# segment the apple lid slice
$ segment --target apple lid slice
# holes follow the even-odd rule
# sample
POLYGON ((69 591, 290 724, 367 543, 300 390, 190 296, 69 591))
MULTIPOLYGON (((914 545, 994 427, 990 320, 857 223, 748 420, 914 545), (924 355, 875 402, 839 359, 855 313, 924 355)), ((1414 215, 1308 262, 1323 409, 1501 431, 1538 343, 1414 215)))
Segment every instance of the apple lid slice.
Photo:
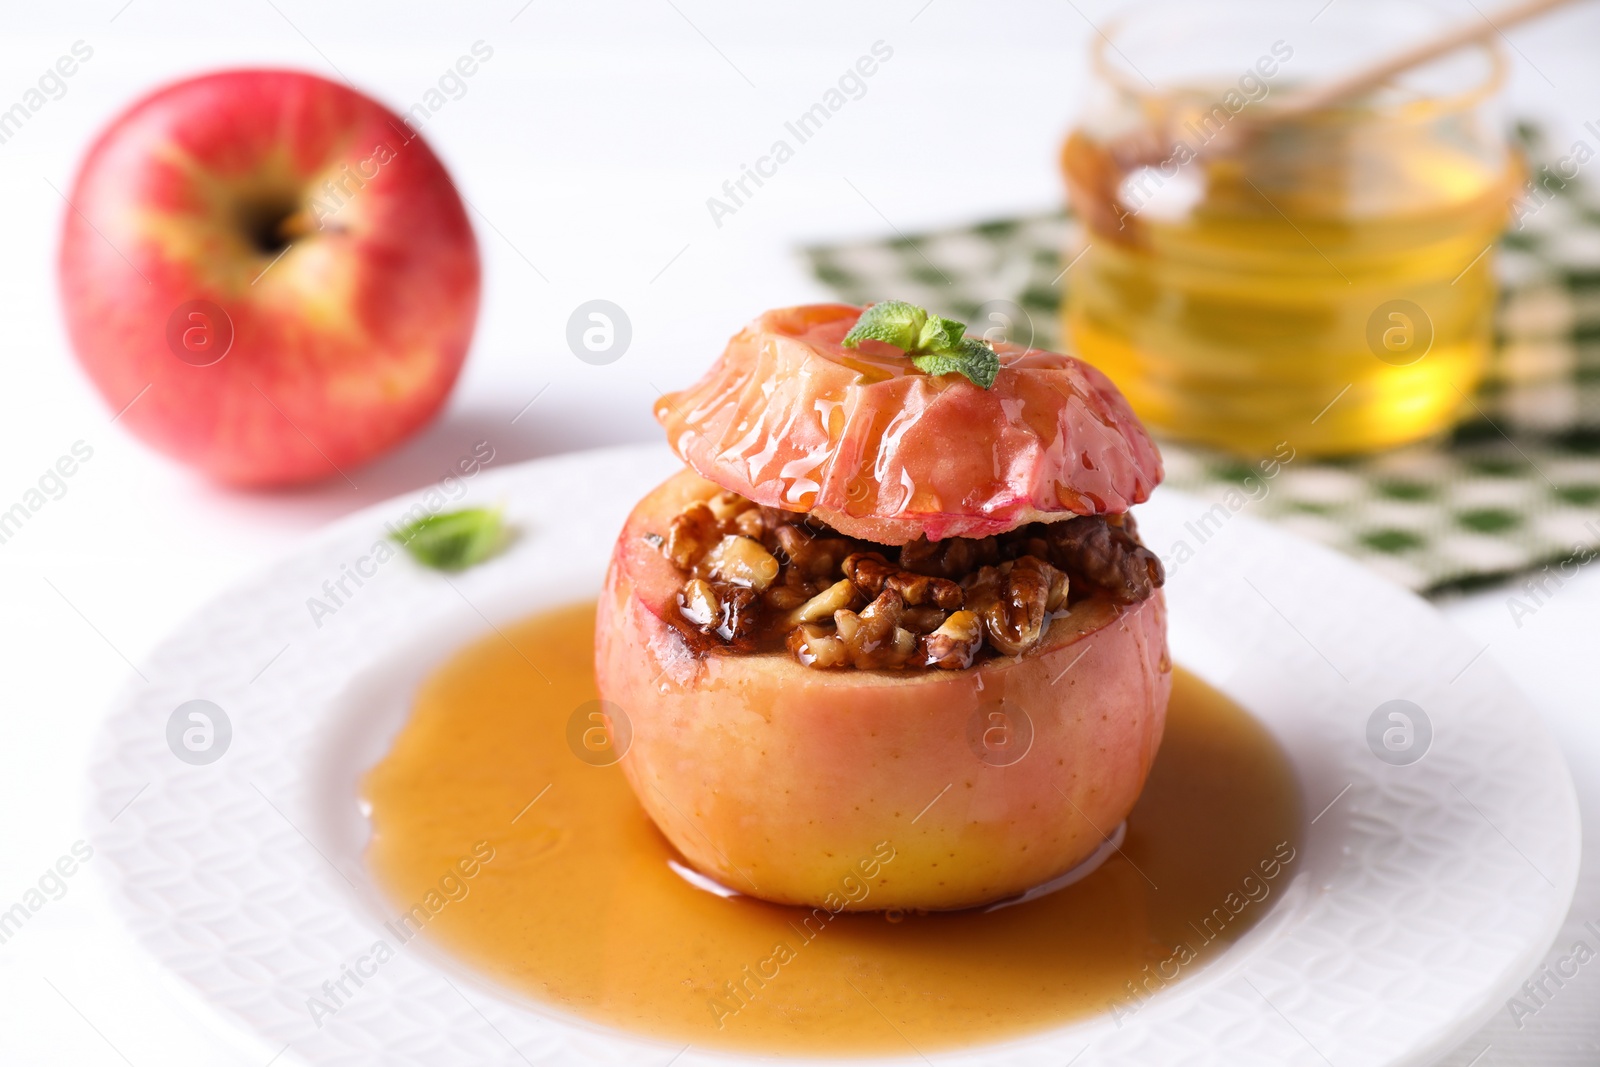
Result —
POLYGON ((895 302, 866 309, 837 303, 769 310, 735 336, 707 374, 690 388, 660 398, 654 410, 677 454, 701 476, 765 506, 812 514, 846 535, 893 546, 919 538, 983 537, 1031 522, 1122 512, 1146 499, 1162 477, 1160 453, 1118 390, 1100 371, 1072 357, 1002 342, 992 346, 962 336, 961 325, 895 302))

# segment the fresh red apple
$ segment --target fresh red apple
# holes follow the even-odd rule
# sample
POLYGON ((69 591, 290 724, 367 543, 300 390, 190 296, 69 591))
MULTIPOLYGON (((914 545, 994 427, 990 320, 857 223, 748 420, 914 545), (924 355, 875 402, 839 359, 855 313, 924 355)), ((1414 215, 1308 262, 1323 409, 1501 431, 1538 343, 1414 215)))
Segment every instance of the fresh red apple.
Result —
POLYGON ((596 628, 596 678, 600 695, 627 717, 628 742, 619 764, 645 810, 690 864, 737 891, 784 903, 865 909, 966 907, 1018 894, 1068 870, 1096 850, 1133 808, 1160 744, 1171 681, 1162 593, 1131 606, 1091 597, 1055 620, 1034 649, 955 671, 815 670, 786 653, 701 655, 671 621, 684 578, 652 542, 692 500, 709 498, 719 487, 685 470, 641 500, 619 536, 600 603, 596 628), (1016 749, 999 760, 984 732, 1007 730, 1016 749), (867 895, 850 893, 865 878, 867 895))
POLYGON ((282 486, 347 472, 413 434, 441 408, 457 376, 473 333, 481 285, 477 245, 461 199, 437 156, 393 111, 343 85, 301 72, 241 69, 200 77, 163 88, 120 115, 92 146, 71 189, 58 272, 68 333, 82 366, 127 428, 159 450, 228 484, 282 486))

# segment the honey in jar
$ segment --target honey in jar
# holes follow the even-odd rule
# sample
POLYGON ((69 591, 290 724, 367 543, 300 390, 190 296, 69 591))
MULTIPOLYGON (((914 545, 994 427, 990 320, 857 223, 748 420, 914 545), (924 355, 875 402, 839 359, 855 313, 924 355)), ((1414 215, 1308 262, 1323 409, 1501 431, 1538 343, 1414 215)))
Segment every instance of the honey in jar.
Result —
MULTIPOLYGON (((1071 199, 1084 224, 1079 246, 1069 250, 1064 326, 1076 353, 1111 375, 1147 424, 1169 436, 1257 456, 1288 440, 1302 454, 1350 454, 1396 446, 1446 430, 1466 410, 1491 354, 1495 245, 1522 173, 1483 105, 1503 73, 1499 53, 1487 47, 1364 98, 1288 117, 1272 116, 1273 96, 1340 59, 1332 10, 1314 52, 1303 41, 1237 29, 1229 38, 1242 72, 1226 79, 1184 66, 1177 82, 1160 87, 1122 68, 1124 60, 1154 72, 1157 43, 1138 44, 1146 23, 1133 21, 1100 43, 1098 99, 1065 144, 1062 160, 1071 199)), ((1352 4, 1344 14, 1364 56, 1389 39, 1374 28, 1409 6, 1352 4)), ((1181 8, 1151 32, 1161 40, 1183 36, 1181 8)))

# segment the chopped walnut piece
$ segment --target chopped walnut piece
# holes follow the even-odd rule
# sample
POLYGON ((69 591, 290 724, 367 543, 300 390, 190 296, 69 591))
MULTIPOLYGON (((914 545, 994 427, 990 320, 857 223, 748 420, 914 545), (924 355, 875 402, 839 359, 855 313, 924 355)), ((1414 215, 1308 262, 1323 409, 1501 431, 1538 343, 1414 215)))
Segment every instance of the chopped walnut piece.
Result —
POLYGON ((1006 554, 1013 559, 1026 555, 1034 556, 1040 559, 1050 559, 1050 547, 1048 542, 1043 536, 1031 535, 1011 542, 1005 546, 1006 554))
POLYGON ((1049 524, 1045 529, 1051 548, 1051 558, 1082 585, 1104 591, 1120 602, 1133 603, 1146 599, 1164 583, 1164 571, 1158 557, 1137 541, 1127 521, 1118 526, 1098 517, 1081 516, 1070 520, 1049 524))
POLYGON ((1040 558, 1030 554, 1021 556, 1012 563, 1007 574, 1008 580, 1014 584, 1026 581, 1036 581, 1042 585, 1046 592, 1044 604, 1047 612, 1059 610, 1066 602, 1069 586, 1069 578, 1065 573, 1040 558))
POLYGON ((920 575, 907 571, 900 571, 885 583, 900 594, 907 604, 916 605, 934 604, 943 610, 955 610, 963 605, 964 597, 959 584, 948 579, 920 575))
POLYGON ((857 552, 851 554, 842 561, 841 568, 844 574, 866 594, 875 597, 881 592, 884 581, 896 573, 897 568, 890 564, 880 552, 857 552))
POLYGON ((703 629, 710 629, 720 617, 721 605, 711 585, 702 579, 691 579, 682 589, 679 604, 679 610, 682 617, 694 625, 703 629))
POLYGON ((776 610, 786 612, 798 607, 813 597, 817 591, 815 584, 809 580, 796 567, 785 567, 781 570, 779 580, 769 587, 765 594, 766 603, 776 610))
POLYGON ((815 622, 831 618, 836 611, 850 608, 859 601, 855 585, 846 578, 830 586, 790 612, 779 625, 785 630, 805 623, 815 622))
POLYGON ((721 491, 706 501, 708 507, 719 522, 725 522, 746 511, 756 507, 752 502, 737 494, 727 491, 721 491))
POLYGON ((937 629, 946 620, 946 611, 934 606, 915 606, 906 608, 901 620, 901 625, 915 634, 927 634, 937 629))
POLYGON ((830 578, 844 559, 856 550, 857 546, 849 540, 841 537, 824 537, 814 536, 801 526, 792 524, 777 527, 775 533, 780 548, 786 559, 811 578, 830 578))
POLYGON ((803 665, 816 668, 827 668, 849 666, 848 650, 844 640, 827 627, 812 622, 797 627, 789 633, 786 643, 789 651, 803 665))
POLYGON ((767 530, 767 525, 758 509, 750 508, 737 514, 732 521, 733 532, 759 542, 764 542, 767 530))
POLYGON ((1000 595, 1001 612, 995 617, 1004 621, 996 629, 1004 635, 997 640, 991 631, 991 640, 1006 654, 1019 654, 1036 644, 1042 635, 1052 598, 1058 606, 1066 599, 1067 578, 1050 564, 1031 556, 1022 556, 1005 568, 1000 595))
POLYGON ((898 627, 893 632, 890 648, 884 653, 888 658, 884 665, 895 667, 903 667, 915 653, 918 639, 917 635, 904 628, 898 627))
POLYGON ((690 579, 679 593, 678 614, 701 635, 745 648, 759 623, 757 594, 748 588, 723 584, 713 584, 702 579, 690 579))
POLYGON ((921 637, 917 646, 918 665, 946 669, 964 669, 972 664, 983 643, 984 627, 977 614, 970 610, 961 610, 951 614, 939 628, 921 637))
POLYGON ((847 609, 835 612, 834 618, 840 638, 846 642, 852 664, 860 668, 901 667, 915 651, 916 636, 898 624, 904 607, 898 594, 891 589, 885 589, 858 614, 847 609))
POLYGON ((1053 592, 1058 605, 1065 601, 1066 583, 1059 571, 1034 557, 1025 556, 1020 559, 997 567, 985 567, 969 580, 966 589, 968 607, 976 612, 982 621, 991 644, 1004 655, 1018 655, 1032 647, 1042 636, 1053 592))
POLYGON ((713 631, 726 642, 743 646, 753 634, 759 621, 759 598, 752 589, 740 586, 725 586, 717 591, 721 606, 721 611, 713 631))
POLYGON ((970 539, 957 537, 936 541, 920 538, 901 547, 899 563, 902 568, 918 573, 949 579, 958 580, 982 566, 997 564, 1001 558, 997 538, 970 539))
POLYGON ((703 502, 694 502, 670 522, 665 544, 661 547, 664 554, 678 569, 686 571, 692 570, 700 558, 717 541, 719 534, 719 524, 711 509, 703 502))
POLYGON ((985 566, 965 578, 962 582, 967 610, 974 612, 987 627, 987 617, 997 609, 999 603, 1001 575, 997 567, 985 566))
POLYGON ((758 592, 765 591, 778 577, 780 566, 776 558, 758 542, 744 536, 728 535, 721 538, 702 560, 701 565, 711 577, 724 582, 753 589, 758 592))
POLYGON ((953 581, 901 569, 891 564, 879 552, 858 552, 850 555, 842 563, 843 572, 867 595, 875 596, 886 586, 895 590, 907 605, 919 606, 932 603, 944 610, 953 610, 962 606, 963 598, 960 586, 953 581))

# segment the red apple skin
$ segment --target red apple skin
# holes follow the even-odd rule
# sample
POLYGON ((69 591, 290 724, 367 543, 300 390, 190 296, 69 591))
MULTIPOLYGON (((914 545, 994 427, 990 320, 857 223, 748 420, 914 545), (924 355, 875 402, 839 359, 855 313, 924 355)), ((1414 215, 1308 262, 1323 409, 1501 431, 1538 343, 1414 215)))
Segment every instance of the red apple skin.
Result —
POLYGON ((735 335, 699 382, 658 399, 654 409, 671 446, 687 466, 727 489, 765 506, 812 514, 843 534, 882 544, 899 545, 918 538, 985 537, 1034 521, 1051 521, 1079 514, 1117 514, 1146 499, 1164 475, 1159 451, 1112 381, 1094 367, 1067 355, 1000 342, 993 345, 1002 369, 989 389, 955 374, 929 375, 916 368, 899 350, 870 340, 848 350, 841 344, 865 308, 826 303, 768 310, 735 335))
POLYGON ((1171 683, 1162 597, 1127 607, 1091 600, 1054 622, 1039 646, 1017 658, 991 660, 965 671, 822 671, 803 666, 785 654, 696 657, 669 621, 682 578, 643 535, 662 532, 681 507, 718 489, 687 470, 658 487, 637 506, 617 541, 597 618, 597 679, 600 695, 627 715, 631 737, 619 764, 646 811, 691 865, 730 888, 780 903, 851 909, 968 907, 1012 896, 1064 872, 1091 853, 1130 811, 1142 788, 1161 739, 1171 683), (1020 760, 1003 767, 981 761, 968 740, 970 724, 997 698, 1026 710, 1035 730, 1032 746, 1020 760))
POLYGON ((161 89, 120 115, 91 147, 72 186, 59 259, 59 281, 69 338, 82 366, 123 425, 153 447, 226 483, 244 486, 287 485, 344 473, 389 449, 424 425, 443 406, 466 355, 477 313, 481 277, 476 242, 460 197, 436 155, 392 111, 344 86, 309 74, 279 70, 237 70, 200 77, 161 89), (166 335, 175 309, 191 300, 206 300, 225 310, 233 325, 233 345, 219 362, 199 367, 176 357, 166 335), (292 212, 288 251, 257 245, 250 228, 292 212))

